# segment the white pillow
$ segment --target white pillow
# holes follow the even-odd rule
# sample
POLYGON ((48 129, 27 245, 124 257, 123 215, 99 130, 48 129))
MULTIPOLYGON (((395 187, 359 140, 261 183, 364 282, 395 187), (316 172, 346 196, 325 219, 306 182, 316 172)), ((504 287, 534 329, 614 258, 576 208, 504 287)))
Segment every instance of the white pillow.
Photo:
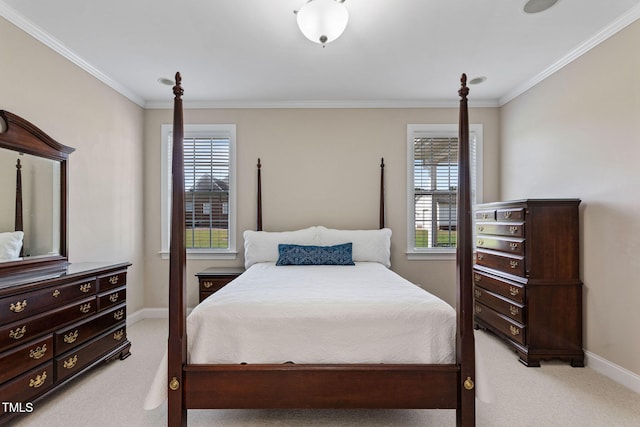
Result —
POLYGON ((16 231, 14 232, 4 232, 0 233, 0 260, 9 260, 19 258, 21 247, 22 249, 22 242, 24 234, 22 231, 16 231))
POLYGON ((353 261, 368 262, 377 262, 382 264, 389 268, 391 266, 390 257, 390 241, 392 233, 391 229, 386 228, 375 230, 346 230, 330 229, 319 225, 319 244, 323 246, 330 246, 343 243, 352 243, 352 249, 353 261))
POLYGON ((247 230, 243 233, 245 254, 245 268, 249 268, 252 265, 259 262, 276 262, 279 256, 278 249, 279 244, 318 245, 318 227, 315 226, 304 229, 294 231, 272 232, 247 230))

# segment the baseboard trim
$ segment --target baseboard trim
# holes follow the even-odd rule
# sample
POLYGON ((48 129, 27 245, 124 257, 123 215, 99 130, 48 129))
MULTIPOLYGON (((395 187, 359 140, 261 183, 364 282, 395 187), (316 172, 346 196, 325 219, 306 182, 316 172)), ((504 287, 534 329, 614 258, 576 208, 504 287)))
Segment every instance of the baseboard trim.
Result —
POLYGON ((640 394, 640 376, 593 353, 585 351, 585 359, 586 366, 616 382, 630 389, 635 392, 640 394))

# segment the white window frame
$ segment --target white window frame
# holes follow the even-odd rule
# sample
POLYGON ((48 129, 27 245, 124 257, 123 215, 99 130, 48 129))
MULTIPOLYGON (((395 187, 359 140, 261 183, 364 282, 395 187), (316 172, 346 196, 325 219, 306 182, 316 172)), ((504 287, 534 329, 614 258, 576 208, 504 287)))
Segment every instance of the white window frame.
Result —
MULTIPOLYGON (((211 138, 228 138, 230 143, 229 157, 229 198, 228 205, 229 213, 228 217, 229 225, 228 235, 229 247, 225 249, 219 249, 211 248, 201 249, 187 248, 187 259, 236 259, 237 253, 236 218, 237 214, 236 205, 236 192, 237 188, 236 177, 236 124, 184 124, 184 138, 204 137, 211 138)), ((162 124, 161 129, 161 237, 161 253, 162 259, 169 259, 171 196, 171 177, 170 152, 173 128, 173 124, 162 124)))
MULTIPOLYGON (((455 260, 456 248, 415 248, 415 214, 414 191, 414 138, 419 137, 458 137, 458 124, 407 124, 407 250, 406 254, 409 260, 455 260)), ((472 204, 482 203, 482 164, 483 124, 469 124, 470 143, 475 142, 475 165, 472 165, 472 204)))

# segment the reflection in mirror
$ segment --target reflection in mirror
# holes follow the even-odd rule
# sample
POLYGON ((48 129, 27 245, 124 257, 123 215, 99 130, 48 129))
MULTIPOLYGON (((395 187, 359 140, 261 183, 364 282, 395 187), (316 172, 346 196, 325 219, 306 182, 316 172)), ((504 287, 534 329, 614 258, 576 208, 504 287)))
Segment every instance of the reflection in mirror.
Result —
POLYGON ((60 193, 60 162, 53 160, 0 148, 0 200, 4 201, 0 205, 0 261, 14 260, 21 256, 25 258, 60 254, 60 193), (15 194, 20 192, 20 188, 22 193, 21 208, 22 224, 19 224, 20 204, 15 194), (16 229, 24 232, 22 237, 16 229), (18 162, 21 167, 17 170, 18 162))

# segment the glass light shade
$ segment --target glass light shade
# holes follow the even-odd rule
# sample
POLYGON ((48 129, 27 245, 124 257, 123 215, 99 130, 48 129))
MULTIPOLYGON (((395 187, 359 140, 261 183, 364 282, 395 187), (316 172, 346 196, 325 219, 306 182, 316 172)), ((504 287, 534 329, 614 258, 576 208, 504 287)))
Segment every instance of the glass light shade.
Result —
POLYGON ((345 5, 334 0, 311 0, 302 7, 297 13, 297 22, 301 31, 309 40, 323 45, 337 39, 345 30, 348 20, 348 12, 345 5))

